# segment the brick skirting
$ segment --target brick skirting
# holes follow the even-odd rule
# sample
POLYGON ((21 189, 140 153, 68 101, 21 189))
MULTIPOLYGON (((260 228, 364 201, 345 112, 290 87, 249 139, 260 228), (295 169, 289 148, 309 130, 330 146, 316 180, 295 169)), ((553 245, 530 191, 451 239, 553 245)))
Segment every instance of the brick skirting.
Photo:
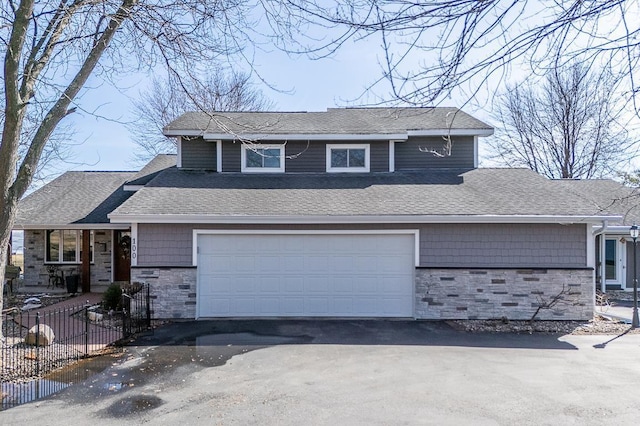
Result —
POLYGON ((420 319, 492 319, 505 317, 511 320, 529 320, 541 303, 546 303, 564 290, 563 300, 550 309, 542 309, 536 318, 550 320, 585 320, 593 317, 594 284, 593 270, 588 269, 426 269, 416 269, 415 280, 416 297, 415 302, 415 316, 420 319))
POLYGON ((196 268, 192 267, 132 267, 132 281, 147 282, 150 286, 150 294, 153 301, 153 310, 152 317, 156 319, 191 319, 195 318, 196 312, 196 268))

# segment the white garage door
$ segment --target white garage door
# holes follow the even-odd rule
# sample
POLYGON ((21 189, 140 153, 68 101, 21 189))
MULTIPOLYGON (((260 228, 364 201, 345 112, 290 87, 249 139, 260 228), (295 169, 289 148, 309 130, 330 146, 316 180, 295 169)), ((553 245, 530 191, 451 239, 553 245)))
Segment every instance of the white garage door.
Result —
POLYGON ((324 235, 312 234, 214 234, 198 235, 197 269, 198 273, 197 304, 198 317, 267 317, 271 316, 364 317, 413 317, 414 234, 371 234, 367 235, 339 234, 324 235))

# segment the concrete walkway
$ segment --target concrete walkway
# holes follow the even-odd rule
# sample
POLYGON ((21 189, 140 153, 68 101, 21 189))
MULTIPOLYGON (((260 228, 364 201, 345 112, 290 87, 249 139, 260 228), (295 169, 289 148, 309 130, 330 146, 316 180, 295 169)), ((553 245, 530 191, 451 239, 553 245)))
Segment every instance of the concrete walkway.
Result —
POLYGON ((610 306, 596 306, 594 312, 600 315, 614 320, 618 320, 626 323, 630 325, 632 321, 633 307, 633 302, 629 301, 615 300, 612 301, 610 306))

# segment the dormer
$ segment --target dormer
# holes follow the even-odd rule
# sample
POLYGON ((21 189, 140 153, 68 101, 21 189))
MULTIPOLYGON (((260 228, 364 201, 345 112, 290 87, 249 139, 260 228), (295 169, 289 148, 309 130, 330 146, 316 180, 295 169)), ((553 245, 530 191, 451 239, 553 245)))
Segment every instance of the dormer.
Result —
POLYGON ((222 173, 374 173, 441 168, 475 169, 478 164, 478 137, 492 135, 493 129, 486 124, 455 108, 344 108, 329 109, 325 112, 187 112, 164 128, 164 135, 177 138, 178 152, 177 167, 182 169, 211 171, 222 173))

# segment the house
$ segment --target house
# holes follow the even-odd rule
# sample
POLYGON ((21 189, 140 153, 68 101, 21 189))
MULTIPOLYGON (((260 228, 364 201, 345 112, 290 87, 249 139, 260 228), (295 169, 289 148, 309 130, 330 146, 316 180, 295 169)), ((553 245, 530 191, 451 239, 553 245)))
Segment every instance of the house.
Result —
POLYGON ((492 127, 455 108, 348 108, 314 112, 272 112, 186 113, 166 127, 164 134, 177 139, 177 156, 160 156, 138 173, 113 174, 109 193, 115 202, 98 201, 106 195, 88 196, 86 203, 72 192, 91 193, 90 172, 73 182, 74 173, 67 174, 23 200, 18 226, 27 230, 25 242, 32 277, 43 279, 43 263, 65 263, 67 257, 91 273, 91 283, 119 280, 116 264, 122 256, 130 263, 130 280, 150 283, 156 318, 264 317, 396 317, 425 319, 530 318, 539 305, 562 292, 568 302, 540 312, 539 319, 584 319, 592 317, 596 274, 598 253, 594 231, 623 220, 619 212, 604 209, 575 182, 548 180, 527 169, 478 169, 478 139, 492 134, 492 127), (83 263, 79 234, 68 243, 76 252, 63 250, 57 260, 45 252, 55 250, 56 235, 68 236, 66 231, 81 230, 91 254, 83 263))

